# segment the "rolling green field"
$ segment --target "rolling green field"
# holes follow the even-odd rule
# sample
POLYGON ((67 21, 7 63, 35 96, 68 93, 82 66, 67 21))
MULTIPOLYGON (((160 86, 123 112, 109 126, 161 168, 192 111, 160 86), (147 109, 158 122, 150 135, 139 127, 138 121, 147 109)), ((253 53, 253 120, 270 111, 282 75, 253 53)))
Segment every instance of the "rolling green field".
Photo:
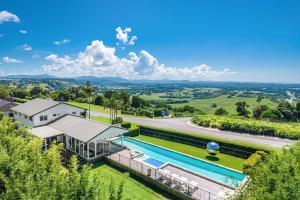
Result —
MULTIPOLYGON (((109 113, 109 109, 107 109, 102 106, 91 104, 90 105, 91 110, 99 112, 109 113)), ((90 106, 86 103, 80 103, 71 101, 69 102, 64 102, 70 105, 76 106, 79 107, 86 109, 90 108, 88 107, 90 106)))
MULTIPOLYGON (((202 99, 195 99, 187 98, 188 102, 189 103, 169 104, 173 107, 178 107, 186 105, 192 106, 201 110, 209 114, 213 114, 217 108, 222 107, 226 109, 229 113, 230 114, 236 114, 236 108, 235 103, 241 101, 246 101, 249 106, 248 110, 252 111, 252 109, 259 104, 264 105, 262 104, 267 105, 271 108, 275 108, 277 104, 272 102, 270 99, 263 99, 261 103, 256 103, 256 98, 238 97, 227 98, 227 96, 226 95, 222 95, 214 98, 202 99), (212 107, 213 102, 217 104, 217 107, 212 107)), ((161 95, 166 95, 163 93, 154 93, 150 95, 141 95, 141 97, 147 100, 158 100, 167 101, 167 98, 160 98, 161 95)), ((173 99, 176 100, 176 98, 173 99)))
POLYGON ((174 142, 157 138, 146 136, 140 135, 134 139, 138 139, 147 142, 173 150, 189 155, 208 161, 214 163, 234 169, 241 171, 243 170, 243 163, 245 159, 240 158, 225 154, 220 153, 215 157, 209 156, 205 149, 200 148, 184 144, 174 142))
MULTIPOLYGON (((107 188, 109 187, 111 179, 112 181, 113 179, 114 184, 119 185, 124 178, 125 178, 124 187, 124 199, 129 199, 142 200, 146 199, 153 200, 162 200, 167 199, 167 198, 156 192, 146 185, 132 178, 127 176, 123 173, 113 168, 106 164, 100 163, 99 164, 95 166, 92 170, 92 175, 95 176, 100 176, 102 181, 104 181, 103 186, 107 188)), ((108 194, 103 194, 108 197, 110 195, 108 194)))

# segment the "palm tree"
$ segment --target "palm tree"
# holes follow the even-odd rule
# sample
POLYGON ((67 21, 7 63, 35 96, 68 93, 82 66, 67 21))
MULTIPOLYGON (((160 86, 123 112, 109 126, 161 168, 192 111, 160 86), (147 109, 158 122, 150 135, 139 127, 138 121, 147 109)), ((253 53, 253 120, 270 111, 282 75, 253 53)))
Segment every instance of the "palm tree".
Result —
POLYGON ((85 85, 86 86, 85 89, 85 93, 86 93, 88 97, 89 111, 89 120, 90 118, 90 101, 93 89, 90 82, 88 80, 85 85))

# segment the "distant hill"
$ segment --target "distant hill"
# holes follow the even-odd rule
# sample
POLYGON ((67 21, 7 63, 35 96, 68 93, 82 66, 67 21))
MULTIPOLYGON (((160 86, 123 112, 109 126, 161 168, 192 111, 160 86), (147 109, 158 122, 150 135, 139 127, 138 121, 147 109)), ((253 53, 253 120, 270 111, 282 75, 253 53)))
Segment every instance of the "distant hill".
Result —
POLYGON ((70 82, 75 82, 79 84, 83 84, 87 81, 89 81, 93 84, 98 85, 110 85, 114 86, 119 85, 123 86, 129 85, 127 86, 138 85, 136 86, 145 85, 155 85, 159 84, 166 85, 179 85, 189 87, 189 86, 206 87, 231 88, 260 88, 264 89, 271 88, 279 90, 289 88, 300 88, 300 84, 293 84, 271 83, 244 82, 214 81, 201 81, 179 80, 150 80, 146 79, 138 80, 130 80, 119 77, 103 77, 89 76, 67 77, 57 77, 52 75, 44 74, 37 75, 9 75, 0 77, 0 79, 9 79, 16 80, 21 79, 48 80, 60 80, 70 82))
POLYGON ((0 77, 2 79, 54 79, 58 77, 56 77, 51 75, 45 74, 40 74, 38 75, 9 75, 0 77))

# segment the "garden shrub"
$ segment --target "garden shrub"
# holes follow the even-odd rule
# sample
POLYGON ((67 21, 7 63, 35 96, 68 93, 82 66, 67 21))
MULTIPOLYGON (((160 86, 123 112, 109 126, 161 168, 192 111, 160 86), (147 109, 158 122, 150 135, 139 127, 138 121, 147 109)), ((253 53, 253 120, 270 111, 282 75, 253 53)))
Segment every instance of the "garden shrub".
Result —
POLYGON ((252 154, 245 162, 244 160, 243 169, 244 173, 250 172, 248 171, 252 169, 258 164, 258 162, 262 160, 263 156, 260 154, 256 152, 257 153, 252 154))
POLYGON ((129 122, 123 122, 122 124, 121 122, 121 127, 128 129, 132 128, 131 127, 131 123, 129 122))
POLYGON ((4 115, 4 113, 2 112, 0 112, 0 119, 1 121, 4 115))
POLYGON ((140 133, 139 128, 135 128, 137 129, 133 129, 128 132, 129 133, 124 134, 124 136, 134 137, 139 136, 139 131, 140 133))

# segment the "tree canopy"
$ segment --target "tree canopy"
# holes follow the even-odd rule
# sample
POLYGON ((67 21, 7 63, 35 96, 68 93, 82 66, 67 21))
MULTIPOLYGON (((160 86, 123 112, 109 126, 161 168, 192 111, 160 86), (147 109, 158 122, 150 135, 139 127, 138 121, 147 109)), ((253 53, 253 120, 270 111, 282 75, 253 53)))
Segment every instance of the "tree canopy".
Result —
POLYGON ((61 154, 62 145, 53 144, 49 150, 45 151, 41 151, 42 140, 29 135, 22 137, 23 130, 18 130, 15 124, 11 122, 9 118, 5 117, 0 122, 0 199, 12 200, 17 199, 64 199, 68 200, 89 199, 122 199, 123 184, 116 186, 112 183, 109 188, 104 185, 100 177, 95 176, 91 176, 91 171, 89 166, 84 165, 80 169, 76 157, 72 157, 67 167, 63 166, 61 154), (110 193, 114 194, 112 197, 110 193))
POLYGON ((300 144, 299 142, 291 148, 287 148, 283 149, 283 152, 277 153, 273 153, 269 156, 250 172, 251 180, 247 188, 237 199, 244 200, 242 199, 253 200, 279 200, 293 200, 300 199, 300 144))

